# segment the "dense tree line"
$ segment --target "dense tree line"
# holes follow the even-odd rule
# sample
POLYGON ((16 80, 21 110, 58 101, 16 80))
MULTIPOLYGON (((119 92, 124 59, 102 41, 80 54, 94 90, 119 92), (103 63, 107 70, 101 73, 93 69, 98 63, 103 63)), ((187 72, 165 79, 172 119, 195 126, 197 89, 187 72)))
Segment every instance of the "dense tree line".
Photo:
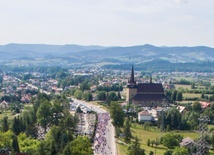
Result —
MULTIPOLYGON (((139 70, 139 71, 143 70, 144 71, 161 72, 171 72, 175 71, 186 72, 214 72, 214 62, 201 62, 183 63, 172 63, 168 61, 162 60, 153 60, 155 61, 146 62, 141 64, 135 65, 135 70, 139 70)), ((119 65, 104 65, 103 68, 109 69, 126 70, 130 70, 130 68, 131 64, 123 64, 119 65)))
POLYGON ((55 96, 47 95, 43 93, 39 93, 37 97, 32 99, 33 107, 29 107, 24 110, 20 115, 16 117, 9 123, 7 116, 1 121, 0 128, 2 132, 0 132, 1 141, 0 142, 0 148, 8 148, 14 152, 23 152, 35 155, 45 154, 76 155, 76 154, 83 155, 87 154, 92 155, 93 153, 91 146, 90 138, 80 136, 76 137, 74 134, 74 130, 78 121, 77 116, 71 116, 69 110, 69 106, 66 97, 62 96, 55 96), (43 136, 44 140, 38 140, 36 139, 43 136))
POLYGON ((97 86, 97 90, 99 91, 103 91, 107 92, 114 91, 118 92, 119 91, 123 91, 123 86, 118 84, 114 84, 110 86, 97 86))

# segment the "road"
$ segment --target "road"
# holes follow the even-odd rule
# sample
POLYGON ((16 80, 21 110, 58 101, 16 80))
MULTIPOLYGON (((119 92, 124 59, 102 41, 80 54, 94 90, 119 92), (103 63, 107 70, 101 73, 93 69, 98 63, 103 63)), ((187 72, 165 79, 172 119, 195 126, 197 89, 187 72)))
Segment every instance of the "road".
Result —
MULTIPOLYGON (((104 137, 105 137, 107 143, 104 146, 103 150, 99 149, 98 151, 94 151, 94 154, 97 155, 117 155, 116 145, 115 136, 114 138, 115 134, 115 129, 111 122, 112 121, 111 119, 107 121, 107 125, 105 126, 106 130, 104 137)), ((83 101, 74 99, 74 102, 77 103, 82 104, 84 105, 101 115, 107 113, 108 113, 107 115, 109 115, 109 113, 107 111, 98 106, 92 104, 88 102, 83 101)), ((94 148, 96 144, 94 142, 94 148)))

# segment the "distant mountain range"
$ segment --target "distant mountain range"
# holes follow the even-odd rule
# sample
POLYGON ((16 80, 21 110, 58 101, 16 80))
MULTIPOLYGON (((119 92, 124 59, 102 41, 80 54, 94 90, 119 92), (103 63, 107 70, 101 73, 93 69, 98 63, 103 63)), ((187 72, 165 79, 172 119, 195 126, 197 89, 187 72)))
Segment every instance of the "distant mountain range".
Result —
POLYGON ((159 47, 147 44, 143 45, 136 46, 122 47, 117 46, 115 47, 91 46, 71 45, 55 45, 33 44, 9 44, 7 45, 0 45, 0 61, 9 64, 22 63, 22 65, 28 64, 39 64, 41 65, 46 63, 51 65, 50 63, 54 64, 63 65, 70 65, 75 64, 84 65, 97 64, 101 65, 112 64, 129 64, 131 63, 140 64, 144 62, 147 62, 159 60, 164 60, 173 63, 203 62, 210 61, 214 61, 214 48, 204 46, 186 47, 164 47, 166 46, 159 47))

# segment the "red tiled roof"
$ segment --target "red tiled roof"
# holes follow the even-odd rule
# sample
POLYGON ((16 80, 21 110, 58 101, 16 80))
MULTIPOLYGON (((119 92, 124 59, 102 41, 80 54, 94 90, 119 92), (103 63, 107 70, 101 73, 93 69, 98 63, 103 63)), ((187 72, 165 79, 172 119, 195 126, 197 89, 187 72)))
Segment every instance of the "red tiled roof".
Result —
POLYGON ((145 110, 138 113, 140 116, 151 116, 148 111, 145 110))

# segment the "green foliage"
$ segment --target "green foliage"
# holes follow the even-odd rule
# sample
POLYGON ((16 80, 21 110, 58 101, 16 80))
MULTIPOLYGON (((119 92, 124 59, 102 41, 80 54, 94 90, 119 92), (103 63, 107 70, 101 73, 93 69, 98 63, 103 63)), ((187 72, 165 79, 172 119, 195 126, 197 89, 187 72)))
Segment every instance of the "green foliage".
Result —
POLYGON ((155 152, 151 151, 150 150, 149 155, 154 155, 154 153, 155 152))
POLYGON ((189 153, 188 154, 188 149, 187 149, 184 147, 176 147, 173 152, 172 155, 188 155, 189 153))
POLYGON ((172 155, 173 151, 174 150, 166 150, 164 153, 164 155, 172 155))
POLYGON ((166 120, 166 124, 164 125, 169 126, 169 129, 179 129, 181 121, 181 115, 179 111, 175 108, 172 108, 166 111, 165 119, 160 118, 160 120, 166 120))
POLYGON ((51 107, 52 107, 50 102, 46 100, 47 101, 43 101, 40 105, 38 110, 36 114, 38 119, 38 121, 44 129, 46 133, 46 129, 49 122, 50 124, 52 116, 51 107))
POLYGON ((81 136, 78 136, 76 139, 66 145, 65 149, 63 151, 63 155, 87 155, 85 154, 89 155, 93 155, 93 150, 92 150, 90 141, 88 137, 84 136, 85 137, 81 136))
POLYGON ((182 92, 178 91, 176 95, 176 101, 182 101, 183 95, 182 97, 182 92))
POLYGON ((114 84, 111 86, 97 86, 97 90, 99 91, 103 91, 107 92, 114 91, 118 92, 119 91, 123 91, 123 86, 118 84, 114 84))
POLYGON ((14 152, 19 153, 20 152, 19 147, 18 141, 16 136, 14 135, 13 134, 12 141, 12 147, 14 152))
POLYGON ((83 91, 82 93, 82 91, 77 89, 74 94, 75 98, 79 99, 80 101, 82 98, 83 91))
POLYGON ((145 151, 142 149, 140 147, 139 139, 136 137, 135 137, 133 142, 128 148, 129 155, 145 155, 145 151))
POLYGON ((124 128, 123 126, 124 130, 124 138, 126 143, 130 143, 132 137, 131 132, 131 128, 130 130, 131 125, 129 120, 128 117, 125 121, 124 128))
POLYGON ((190 129, 197 129, 199 123, 198 119, 200 116, 200 114, 196 112, 193 111, 185 113, 185 116, 184 116, 187 121, 187 122, 190 127, 190 129))
POLYGON ((119 103, 115 102, 111 102, 110 109, 110 113, 113 120, 113 125, 116 127, 122 127, 124 122, 124 113, 122 108, 119 103))
POLYGON ((103 91, 99 91, 98 90, 97 95, 98 100, 103 101, 107 100, 106 99, 106 93, 103 91))
POLYGON ((25 133, 20 133, 18 136, 18 140, 19 144, 20 152, 25 152, 31 154, 35 154, 33 153, 37 152, 37 149, 40 144, 40 141, 32 138, 31 137, 27 137, 25 133))
POLYGON ((13 133, 11 130, 7 130, 9 131, 2 133, 4 132, 0 132, 0 148, 4 148, 8 147, 8 148, 12 149, 12 138, 14 134, 13 133))
POLYGON ((85 91, 86 90, 90 90, 90 86, 87 80, 85 80, 85 81, 81 83, 80 88, 80 90, 85 91))
POLYGON ((194 102, 192 107, 193 109, 193 111, 197 112, 201 112, 202 110, 200 103, 197 101, 195 102, 194 102))
POLYGON ((151 142, 150 143, 150 139, 147 139, 147 146, 150 146, 151 142))
POLYGON ((85 92, 83 95, 83 99, 86 101, 88 101, 88 102, 93 100, 93 98, 92 93, 85 92))
POLYGON ((7 132, 9 129, 8 117, 6 116, 5 116, 2 121, 2 130, 3 132, 7 132))
POLYGON ((110 92, 109 95, 109 99, 112 101, 118 101, 118 97, 115 92, 110 92))
POLYGON ((180 139, 176 137, 178 135, 174 136, 176 135, 169 133, 167 134, 162 137, 162 141, 163 145, 170 149, 172 149, 177 146, 179 146, 180 139))

